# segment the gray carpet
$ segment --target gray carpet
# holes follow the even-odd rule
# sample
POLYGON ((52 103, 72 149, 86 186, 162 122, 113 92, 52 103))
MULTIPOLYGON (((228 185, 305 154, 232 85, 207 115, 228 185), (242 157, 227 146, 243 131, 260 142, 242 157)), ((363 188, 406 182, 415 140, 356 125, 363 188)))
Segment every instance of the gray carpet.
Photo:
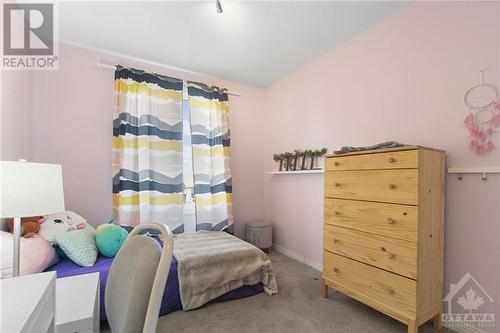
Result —
MULTIPOLYGON (((331 291, 329 299, 320 298, 320 272, 317 271, 277 253, 273 253, 271 257, 273 264, 273 269, 276 273, 280 291, 278 295, 270 296, 263 293, 243 299, 206 305, 199 309, 187 312, 179 311, 160 317, 158 324, 158 332, 188 332, 192 333, 227 332, 237 333, 242 332, 340 332, 344 333, 357 332, 383 333, 392 332, 407 332, 406 326, 340 293, 331 291)), ((438 332, 428 323, 420 328, 420 333, 438 332)), ((453 332, 444 328, 443 332, 453 332)))
MULTIPOLYGON (((269 296, 264 293, 243 299, 220 303, 210 304, 197 310, 186 312, 179 311, 159 318, 158 332, 274 332, 372 332, 407 332, 406 326, 352 299, 337 292, 330 291, 330 299, 324 299, 320 297, 320 272, 317 271, 277 253, 272 253, 273 269, 276 273, 280 291, 278 295, 269 296)), ((426 324, 419 332, 426 333, 434 332, 432 325, 426 324)))

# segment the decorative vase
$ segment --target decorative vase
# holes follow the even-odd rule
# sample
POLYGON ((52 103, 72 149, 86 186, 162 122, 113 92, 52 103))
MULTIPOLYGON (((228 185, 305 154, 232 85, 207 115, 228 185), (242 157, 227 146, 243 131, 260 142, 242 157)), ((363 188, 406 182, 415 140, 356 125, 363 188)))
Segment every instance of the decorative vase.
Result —
POLYGON ((316 158, 316 156, 311 156, 310 165, 309 169, 312 170, 314 167, 315 162, 316 158))
POLYGON ((319 157, 317 156, 316 155, 313 159, 313 167, 312 169, 314 170, 319 169, 319 157))
POLYGON ((315 169, 319 169, 320 170, 324 168, 325 161, 325 157, 323 156, 319 156, 316 160, 315 169))

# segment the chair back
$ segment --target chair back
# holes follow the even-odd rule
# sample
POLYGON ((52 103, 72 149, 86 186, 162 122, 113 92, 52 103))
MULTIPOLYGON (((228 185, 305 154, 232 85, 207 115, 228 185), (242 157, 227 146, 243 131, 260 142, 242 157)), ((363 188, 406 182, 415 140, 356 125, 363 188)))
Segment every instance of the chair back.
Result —
POLYGON ((156 329, 162 299, 169 271, 173 253, 173 236, 167 226, 156 223, 140 224, 133 229, 113 260, 108 276, 105 291, 105 304, 108 321, 112 332, 127 333, 135 333, 140 332, 153 333, 156 329), (141 234, 144 230, 157 229, 164 243, 162 248, 156 240, 146 235, 141 234))

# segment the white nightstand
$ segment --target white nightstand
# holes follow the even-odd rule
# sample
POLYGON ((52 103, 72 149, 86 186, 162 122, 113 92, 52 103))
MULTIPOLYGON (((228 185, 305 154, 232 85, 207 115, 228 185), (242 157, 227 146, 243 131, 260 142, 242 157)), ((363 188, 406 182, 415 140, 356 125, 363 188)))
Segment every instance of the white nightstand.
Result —
POLYGON ((0 332, 54 332, 54 321, 56 290, 56 276, 55 272, 47 272, 45 273, 35 274, 3 279, 0 280, 1 303, 1 308, 0 313, 1 317, 0 332))
POLYGON ((56 329, 57 333, 74 332, 82 333, 99 332, 99 326, 100 322, 99 311, 100 304, 99 295, 99 273, 86 274, 56 279, 57 288, 56 299, 56 329))

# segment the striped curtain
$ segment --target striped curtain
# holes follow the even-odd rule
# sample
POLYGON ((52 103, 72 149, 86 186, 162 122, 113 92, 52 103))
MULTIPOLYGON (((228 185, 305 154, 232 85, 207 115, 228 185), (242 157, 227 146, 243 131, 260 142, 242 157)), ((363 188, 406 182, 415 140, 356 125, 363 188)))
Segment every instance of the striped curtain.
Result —
POLYGON ((113 117, 113 198, 115 220, 118 224, 135 226, 141 223, 154 222, 168 224, 173 233, 179 233, 184 231, 183 218, 182 129, 182 99, 183 81, 134 69, 117 66, 115 74, 115 111, 113 117))
POLYGON ((232 181, 229 163, 230 155, 230 141, 228 99, 227 90, 214 87, 209 87, 203 84, 188 81, 188 88, 191 122, 192 145, 197 226, 197 230, 227 231, 233 234, 232 197, 232 181))

